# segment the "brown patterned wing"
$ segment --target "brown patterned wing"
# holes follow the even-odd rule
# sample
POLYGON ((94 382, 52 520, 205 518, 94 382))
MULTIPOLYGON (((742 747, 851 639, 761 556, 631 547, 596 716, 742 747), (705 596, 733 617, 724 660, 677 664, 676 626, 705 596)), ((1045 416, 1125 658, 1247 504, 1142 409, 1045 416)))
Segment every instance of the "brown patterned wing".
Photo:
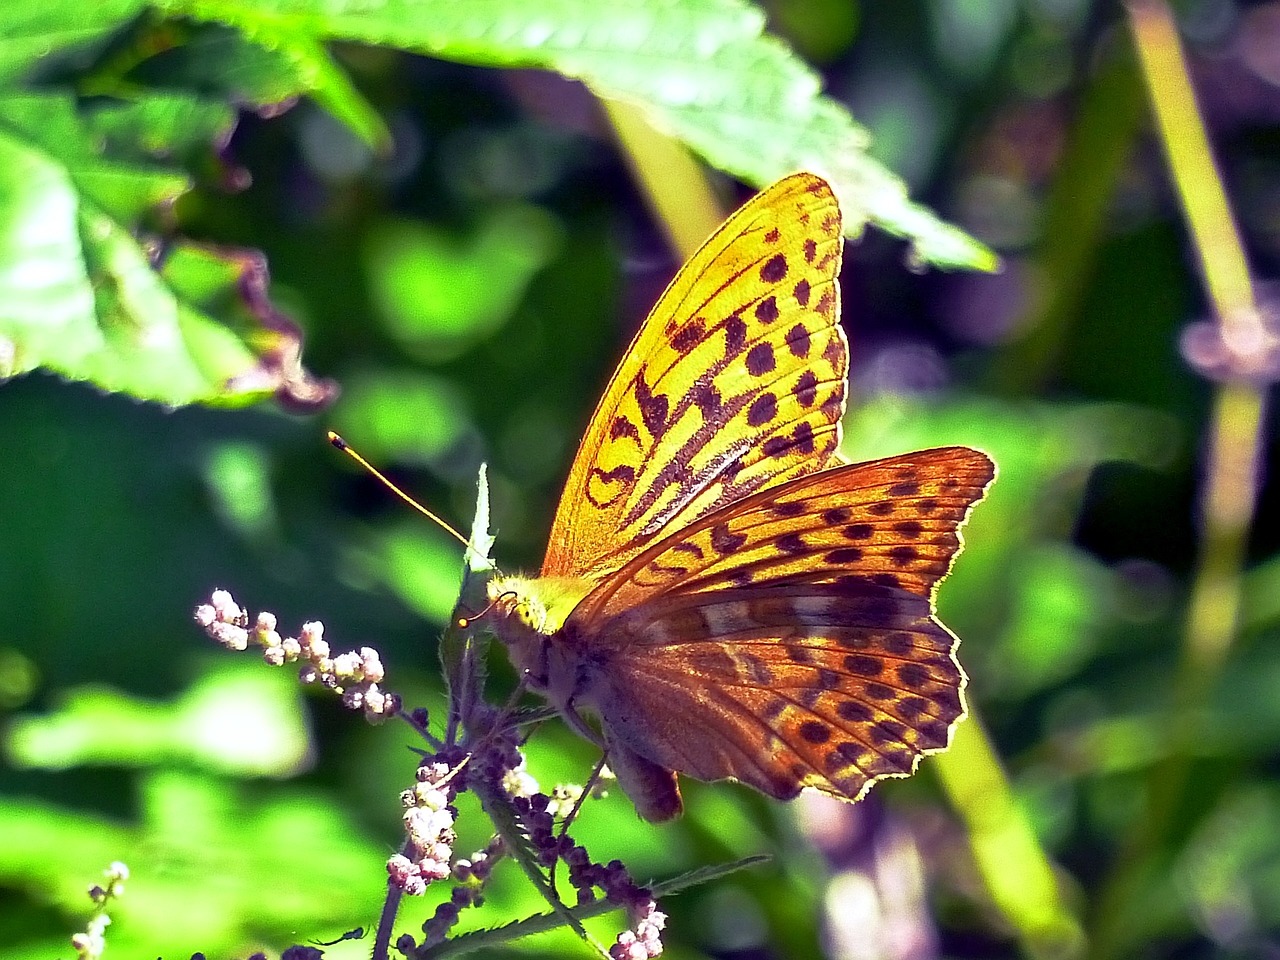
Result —
POLYGON ((670 594, 696 594, 723 589, 837 581, 849 577, 929 598, 961 547, 958 528, 994 477, 994 465, 986 454, 966 447, 947 447, 915 452, 866 463, 843 465, 767 489, 721 509, 678 531, 633 558, 626 568, 592 591, 574 610, 571 620, 594 623, 634 610, 670 594))
POLYGON ((707 780, 733 777, 777 798, 790 798, 807 785, 852 801, 878 778, 911 774, 921 756, 945 748, 954 725, 964 715, 964 675, 954 654, 957 639, 934 616, 933 593, 961 546, 958 529, 995 475, 993 463, 979 451, 954 446, 833 469, 782 484, 712 514, 647 550, 578 605, 564 626, 564 638, 589 654, 583 704, 599 712, 607 735, 651 763, 707 780))
POLYGON ((770 186, 735 213, 682 268, 642 326, 606 390, 576 456, 555 517, 541 575, 601 578, 624 565, 667 528, 678 528, 753 491, 826 467, 838 448, 845 402, 848 347, 839 325, 837 277, 843 244, 838 204, 827 182, 811 174, 796 174, 770 186))

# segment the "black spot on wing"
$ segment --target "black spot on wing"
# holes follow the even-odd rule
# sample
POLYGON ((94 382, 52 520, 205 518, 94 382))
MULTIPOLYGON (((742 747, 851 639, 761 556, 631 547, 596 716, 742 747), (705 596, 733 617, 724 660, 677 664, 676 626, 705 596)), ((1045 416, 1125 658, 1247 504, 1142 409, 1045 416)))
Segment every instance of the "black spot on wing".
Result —
POLYGON ((761 342, 752 347, 747 353, 746 362, 748 372, 753 376, 760 377, 776 369, 776 359, 772 346, 766 342, 761 342))
POLYGON ((747 542, 746 534, 733 533, 729 530, 727 524, 721 523, 712 527, 710 533, 711 545, 720 555, 728 555, 737 551, 747 542))
POLYGON ((644 377, 644 370, 641 370, 634 379, 634 393, 645 427, 654 439, 660 438, 667 431, 669 410, 669 400, 665 394, 653 394, 644 377))
POLYGON ((793 390, 793 394, 803 407, 811 407, 816 399, 816 390, 818 383, 816 375, 810 370, 805 370, 800 376, 793 390))
POLYGON ((788 533, 774 539, 774 544, 781 551, 788 554, 797 555, 807 553, 810 549, 808 545, 799 534, 793 533, 788 533))
POLYGON ((762 281, 772 284, 782 281, 787 276, 788 268, 785 256, 779 253, 767 260, 760 269, 760 277, 762 281))
POLYGON ((827 742, 831 736, 831 730, 827 725, 817 721, 810 720, 801 724, 798 730, 800 737, 810 743, 819 744, 827 742))
POLYGON ((686 354, 690 351, 705 337, 706 331, 705 321, 701 318, 697 318, 684 325, 669 341, 673 349, 682 354, 686 354))
POLYGON ((724 321, 723 327, 726 337, 726 346, 725 355, 726 359, 734 357, 744 349, 747 338, 747 325, 738 315, 732 315, 724 321))
POLYGON ((811 339, 808 329, 802 324, 797 323, 788 333, 786 340, 791 353, 798 358, 804 359, 808 356, 811 346, 811 339))
POLYGON ((778 414, 777 399, 771 392, 763 392, 755 398, 748 409, 747 419, 749 424, 755 428, 771 422, 778 414))
POLYGON ((612 422, 610 426, 610 439, 619 439, 624 437, 638 441, 639 439, 639 433, 636 427, 630 420, 623 416, 617 416, 612 422))
POLYGON ((836 566, 856 563, 862 559, 864 554, 861 548, 853 547, 843 547, 827 551, 822 558, 825 564, 836 566))

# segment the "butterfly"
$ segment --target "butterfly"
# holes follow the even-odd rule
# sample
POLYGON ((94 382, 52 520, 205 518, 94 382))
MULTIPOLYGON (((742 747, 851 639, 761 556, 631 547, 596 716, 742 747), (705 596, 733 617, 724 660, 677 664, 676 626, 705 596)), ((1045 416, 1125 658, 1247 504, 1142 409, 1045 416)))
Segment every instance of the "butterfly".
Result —
POLYGON ((953 445, 851 465, 839 457, 849 349, 839 322, 838 277, 843 243, 840 207, 827 181, 801 172, 769 186, 735 213, 684 265, 640 328, 595 410, 564 487, 540 577, 496 576, 488 585, 486 620, 530 688, 544 695, 579 733, 603 746, 619 784, 645 819, 664 822, 682 812, 678 773, 706 781, 732 778, 782 800, 810 787, 853 802, 878 779, 910 775, 922 756, 945 749, 965 709, 965 676, 955 656, 956 638, 935 616, 934 593, 962 545, 958 530, 995 476, 994 462, 978 450, 953 445))

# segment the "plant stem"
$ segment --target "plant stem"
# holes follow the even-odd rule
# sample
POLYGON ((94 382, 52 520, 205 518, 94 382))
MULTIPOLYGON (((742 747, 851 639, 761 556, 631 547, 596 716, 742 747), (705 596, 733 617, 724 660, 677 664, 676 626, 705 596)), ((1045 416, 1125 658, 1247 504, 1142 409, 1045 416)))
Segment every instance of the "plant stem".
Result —
MULTIPOLYGON (((1266 409, 1264 391, 1252 382, 1228 381, 1215 387, 1200 504, 1201 535, 1167 728, 1167 753, 1148 776, 1146 808, 1100 897, 1091 952, 1099 960, 1123 954, 1129 938, 1138 934, 1129 922, 1131 902, 1147 882, 1166 876, 1176 849, 1172 829, 1191 782, 1192 752, 1209 698, 1238 631, 1248 535, 1256 507, 1260 450, 1266 409)), ((1266 341, 1245 256, 1195 100, 1172 13, 1162 0, 1129 0, 1128 9, 1138 55, 1172 173, 1202 266, 1205 283, 1224 342, 1266 341)))
MULTIPOLYGON (((379 919, 371 954, 371 960, 388 960, 391 937, 394 932, 395 921, 403 894, 402 890, 389 880, 387 887, 387 893, 379 919)), ((402 848, 401 853, 408 853, 408 843, 402 848)))
POLYGON ((1061 958, 1079 956, 1084 944, 1079 922, 1064 901, 1049 857, 1022 808, 1017 805, 1011 785, 980 718, 971 714, 959 727, 949 750, 933 760, 935 771, 967 830, 975 864, 993 901, 1016 931, 1027 955, 1034 958, 1061 958))
POLYGON ((655 129, 639 108, 620 101, 602 100, 602 104, 624 151, 624 155, 670 243, 682 261, 688 259, 723 221, 725 213, 711 188, 703 169, 682 144, 655 129))

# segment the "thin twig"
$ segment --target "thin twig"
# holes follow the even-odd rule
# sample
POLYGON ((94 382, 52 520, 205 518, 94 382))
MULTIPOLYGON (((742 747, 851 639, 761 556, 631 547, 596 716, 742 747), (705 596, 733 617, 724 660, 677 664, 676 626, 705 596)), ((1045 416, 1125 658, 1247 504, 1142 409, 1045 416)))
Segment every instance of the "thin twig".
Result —
MULTIPOLYGON (((371 960, 388 960, 391 940, 399 906, 403 897, 403 891, 395 884, 389 881, 387 887, 387 894, 382 908, 371 953, 371 960)), ((406 842, 400 852, 408 855, 411 844, 406 842)))

